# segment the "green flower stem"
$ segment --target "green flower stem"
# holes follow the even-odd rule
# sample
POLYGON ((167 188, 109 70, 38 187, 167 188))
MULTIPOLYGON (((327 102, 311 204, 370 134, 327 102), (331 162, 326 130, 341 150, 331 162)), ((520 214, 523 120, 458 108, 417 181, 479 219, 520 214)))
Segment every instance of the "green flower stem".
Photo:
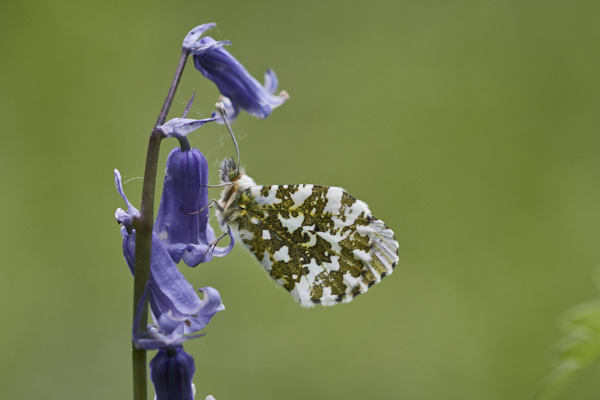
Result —
MULTIPOLYGON (((134 270, 134 290, 133 309, 134 321, 137 306, 141 300, 150 272, 150 264, 152 241, 152 235, 154 215, 154 200, 160 143, 164 135, 158 130, 159 126, 164 124, 170 109, 190 51, 183 48, 174 78, 162 108, 150 136, 148 147, 142 193, 141 214, 133 223, 136 233, 135 263, 134 270)), ((147 367, 146 350, 138 349, 132 344, 133 384, 134 400, 147 400, 147 367)), ((136 328, 141 332, 145 331, 148 321, 148 307, 146 301, 140 320, 140 325, 136 328)))

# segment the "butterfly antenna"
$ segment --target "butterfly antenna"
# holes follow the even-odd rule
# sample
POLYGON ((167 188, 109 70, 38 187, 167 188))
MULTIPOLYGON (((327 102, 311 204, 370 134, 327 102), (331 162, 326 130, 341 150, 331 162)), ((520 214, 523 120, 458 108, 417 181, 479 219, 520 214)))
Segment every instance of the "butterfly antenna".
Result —
POLYGON ((229 133, 234 143, 237 155, 237 168, 236 172, 239 174, 240 163, 240 159, 239 148, 235 136, 233 132, 226 112, 225 107, 223 102, 216 103, 216 107, 218 111, 221 116, 223 121, 226 126, 229 133))

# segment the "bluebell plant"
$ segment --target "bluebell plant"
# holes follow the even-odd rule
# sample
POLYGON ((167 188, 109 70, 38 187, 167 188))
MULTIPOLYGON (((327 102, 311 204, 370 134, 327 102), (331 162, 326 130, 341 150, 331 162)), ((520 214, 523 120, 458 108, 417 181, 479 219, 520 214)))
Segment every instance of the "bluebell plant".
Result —
MULTIPOLYGON (((195 396, 193 381, 195 366, 193 357, 184 351, 183 345, 188 340, 203 336, 201 332, 216 313, 225 309, 217 288, 204 287, 197 290, 186 280, 176 264, 182 261, 190 268, 228 254, 234 245, 233 236, 226 247, 217 247, 218 238, 209 223, 208 164, 201 151, 190 146, 187 136, 205 124, 220 121, 218 116, 202 119, 187 118, 192 99, 181 118, 167 119, 187 58, 193 54, 195 66, 219 88, 225 109, 235 118, 241 109, 259 118, 265 118, 288 98, 286 91, 276 95, 277 79, 272 69, 267 71, 264 86, 259 84, 232 55, 222 47, 231 43, 201 36, 216 24, 212 23, 198 26, 188 33, 183 42, 182 52, 173 81, 149 139, 140 211, 134 207, 125 194, 119 170, 114 171, 116 188, 125 203, 127 209, 118 208, 114 215, 121 226, 124 258, 134 278, 133 322, 132 331, 133 390, 135 400, 147 399, 147 368, 146 351, 152 350, 158 351, 149 365, 157 400, 193 400, 195 396), (167 159, 163 190, 158 211, 154 222, 154 196, 160 145, 165 138, 176 138, 180 146, 173 149, 167 159)), ((206 400, 215 400, 211 395, 206 400)))

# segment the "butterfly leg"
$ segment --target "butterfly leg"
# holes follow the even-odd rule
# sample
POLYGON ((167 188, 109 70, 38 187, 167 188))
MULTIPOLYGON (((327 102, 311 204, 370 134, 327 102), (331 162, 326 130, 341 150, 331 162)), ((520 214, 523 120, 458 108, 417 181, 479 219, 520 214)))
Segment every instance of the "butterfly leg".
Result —
POLYGON ((228 235, 231 237, 231 231, 229 227, 228 226, 228 231, 224 233, 218 237, 212 242, 209 245, 207 249, 203 255, 200 262, 202 262, 202 261, 208 253, 210 251, 214 251, 217 245, 224 237, 228 235))
POLYGON ((215 208, 219 208, 220 210, 220 207, 215 199, 211 199, 208 204, 200 209, 200 210, 192 212, 188 212, 184 210, 180 206, 180 210, 184 213, 188 215, 193 215, 198 214, 202 212, 208 208, 215 206, 215 208))

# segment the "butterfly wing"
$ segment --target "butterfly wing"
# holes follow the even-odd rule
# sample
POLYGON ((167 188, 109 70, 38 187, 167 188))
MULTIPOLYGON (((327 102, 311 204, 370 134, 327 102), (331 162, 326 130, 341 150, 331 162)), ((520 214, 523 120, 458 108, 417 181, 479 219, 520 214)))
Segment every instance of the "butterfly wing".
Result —
POLYGON ((392 231, 380 220, 372 216, 367 205, 353 197, 340 188, 309 185, 254 186, 240 193, 237 202, 239 210, 234 221, 230 223, 238 237, 238 241, 250 250, 274 280, 287 289, 302 306, 310 307, 315 304, 332 305, 341 302, 348 302, 391 273, 398 260, 398 244, 392 231))

